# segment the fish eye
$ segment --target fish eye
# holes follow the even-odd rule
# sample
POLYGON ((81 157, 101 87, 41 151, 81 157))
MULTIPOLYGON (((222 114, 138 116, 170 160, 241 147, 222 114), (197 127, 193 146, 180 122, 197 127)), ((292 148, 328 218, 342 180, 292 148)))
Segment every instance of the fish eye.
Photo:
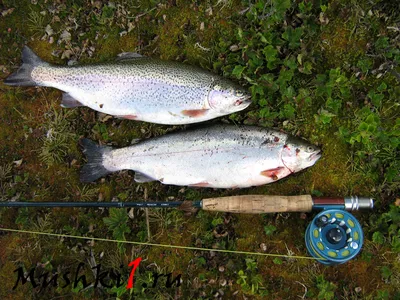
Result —
POLYGON ((310 146, 307 147, 307 152, 313 152, 314 151, 314 147, 310 146))
POLYGON ((241 97, 245 94, 243 92, 239 91, 235 91, 234 95, 235 93, 235 96, 241 97))

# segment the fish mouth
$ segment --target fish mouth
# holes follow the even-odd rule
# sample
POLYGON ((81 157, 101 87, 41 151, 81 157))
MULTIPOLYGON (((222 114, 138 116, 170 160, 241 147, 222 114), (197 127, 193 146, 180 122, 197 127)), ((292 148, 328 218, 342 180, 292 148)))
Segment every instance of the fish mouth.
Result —
POLYGON ((312 161, 317 161, 322 155, 321 150, 319 150, 310 155, 309 160, 312 161))
POLYGON ((235 106, 246 107, 250 105, 252 103, 251 96, 247 95, 249 96, 246 96, 242 97, 237 100, 236 99, 235 106))

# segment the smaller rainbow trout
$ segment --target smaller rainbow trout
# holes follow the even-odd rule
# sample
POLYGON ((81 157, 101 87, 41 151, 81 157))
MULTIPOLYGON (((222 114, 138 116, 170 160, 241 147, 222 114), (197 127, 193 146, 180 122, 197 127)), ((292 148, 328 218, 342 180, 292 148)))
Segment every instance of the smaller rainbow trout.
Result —
POLYGON ((181 63, 147 58, 136 54, 126 55, 114 62, 82 66, 55 66, 43 61, 31 50, 25 46, 22 53, 23 64, 17 71, 5 79, 4 83, 13 86, 40 86, 53 87, 64 91, 61 106, 67 107, 87 106, 97 111, 124 118, 162 124, 184 124, 195 123, 215 118, 245 109, 251 102, 249 93, 238 85, 224 78, 199 68, 181 63))
POLYGON ((164 184, 188 186, 219 188, 243 188, 271 183, 313 165, 321 156, 318 148, 301 139, 271 129, 247 126, 239 127, 231 125, 215 125, 173 133, 141 141, 134 145, 124 148, 116 149, 106 146, 99 146, 86 138, 81 141, 88 161, 81 171, 81 181, 90 182, 110 173, 126 169, 135 171, 135 181, 144 182, 157 180, 164 184))

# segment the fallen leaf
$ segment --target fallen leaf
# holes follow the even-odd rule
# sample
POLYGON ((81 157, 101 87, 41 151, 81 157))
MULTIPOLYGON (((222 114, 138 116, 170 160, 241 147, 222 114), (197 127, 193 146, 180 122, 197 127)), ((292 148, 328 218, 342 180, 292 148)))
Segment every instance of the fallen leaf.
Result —
POLYGON ((2 13, 1 13, 3 17, 4 17, 11 14, 15 9, 16 8, 12 8, 2 11, 2 13))
POLYGON ((20 167, 23 161, 23 159, 18 160, 12 162, 14 163, 16 167, 20 167))

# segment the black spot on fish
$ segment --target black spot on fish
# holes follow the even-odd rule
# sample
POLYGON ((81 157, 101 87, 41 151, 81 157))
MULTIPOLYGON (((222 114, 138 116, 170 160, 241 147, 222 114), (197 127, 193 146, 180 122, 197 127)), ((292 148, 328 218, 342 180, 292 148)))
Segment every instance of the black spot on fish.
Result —
POLYGON ((271 143, 271 140, 270 139, 266 139, 262 144, 261 142, 261 146, 271 143))

